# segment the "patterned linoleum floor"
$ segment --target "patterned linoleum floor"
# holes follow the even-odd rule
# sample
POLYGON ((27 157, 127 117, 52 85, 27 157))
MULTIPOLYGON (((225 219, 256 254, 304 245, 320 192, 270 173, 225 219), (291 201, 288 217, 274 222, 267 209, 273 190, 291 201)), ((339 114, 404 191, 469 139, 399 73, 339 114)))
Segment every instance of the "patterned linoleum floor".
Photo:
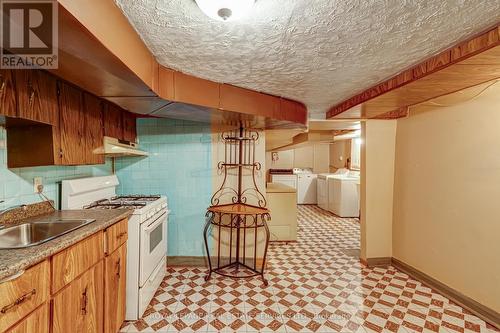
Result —
POLYGON ((259 279, 236 281, 215 275, 208 283, 203 280, 206 272, 203 268, 168 268, 168 274, 141 320, 123 325, 121 332, 317 332, 452 332, 496 332, 494 328, 437 293, 391 267, 387 269, 378 268, 370 269, 360 265, 358 258, 359 236, 359 224, 357 220, 339 218, 314 206, 300 206, 298 242, 287 244, 272 244, 270 248, 268 269, 266 274, 270 286, 264 287, 259 279))

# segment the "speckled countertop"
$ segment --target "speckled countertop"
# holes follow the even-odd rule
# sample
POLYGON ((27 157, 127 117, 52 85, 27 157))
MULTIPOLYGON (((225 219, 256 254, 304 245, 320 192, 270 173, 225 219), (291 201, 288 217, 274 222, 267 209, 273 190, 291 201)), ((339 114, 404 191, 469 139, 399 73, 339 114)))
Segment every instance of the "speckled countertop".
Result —
POLYGON ((16 249, 0 250, 0 280, 32 266, 40 262, 58 252, 97 232, 104 229, 129 216, 133 210, 125 209, 117 209, 115 210, 83 210, 57 211, 52 213, 29 218, 20 222, 24 223, 32 221, 54 221, 60 219, 94 219, 96 221, 71 232, 47 242, 36 246, 20 249, 16 249))

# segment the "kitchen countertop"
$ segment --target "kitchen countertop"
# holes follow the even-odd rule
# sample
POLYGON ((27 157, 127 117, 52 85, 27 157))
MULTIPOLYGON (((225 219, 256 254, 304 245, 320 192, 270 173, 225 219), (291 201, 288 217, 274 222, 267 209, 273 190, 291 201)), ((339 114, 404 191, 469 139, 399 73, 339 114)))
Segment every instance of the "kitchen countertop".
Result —
POLYGON ((296 189, 292 187, 283 184, 277 183, 267 183, 266 192, 269 193, 296 193, 296 189))
POLYGON ((22 223, 40 221, 52 221, 60 219, 95 219, 95 221, 78 229, 47 242, 39 245, 20 249, 4 249, 0 250, 0 280, 12 275, 20 271, 28 268, 46 259, 56 253, 112 225, 129 216, 134 211, 129 209, 117 209, 113 210, 78 210, 58 211, 48 214, 32 217, 19 222, 22 223))

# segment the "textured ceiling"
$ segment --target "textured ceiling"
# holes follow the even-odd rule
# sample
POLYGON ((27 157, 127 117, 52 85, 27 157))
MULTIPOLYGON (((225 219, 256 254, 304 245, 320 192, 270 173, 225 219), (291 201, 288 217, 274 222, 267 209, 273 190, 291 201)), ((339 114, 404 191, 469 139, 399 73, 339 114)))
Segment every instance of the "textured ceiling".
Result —
POLYGON ((500 21, 500 0, 354 0, 258 0, 248 16, 238 21, 226 23, 211 20, 200 11, 193 0, 115 0, 158 60, 163 65, 196 76, 290 98, 304 102, 315 117, 322 117, 329 107, 472 35, 480 32, 500 21))

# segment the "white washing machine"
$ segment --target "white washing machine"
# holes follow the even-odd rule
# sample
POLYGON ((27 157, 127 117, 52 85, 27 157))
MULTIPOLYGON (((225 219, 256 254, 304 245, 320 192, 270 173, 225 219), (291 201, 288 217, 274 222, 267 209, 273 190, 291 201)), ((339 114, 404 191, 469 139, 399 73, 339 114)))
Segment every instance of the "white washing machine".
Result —
POLYGON ((359 217, 359 190, 358 192, 359 177, 354 177, 346 175, 339 175, 328 178, 328 187, 329 197, 328 210, 340 217, 359 217))
POLYGON ((330 192, 328 186, 328 179, 334 176, 339 175, 346 174, 350 171, 346 169, 340 169, 333 173, 325 173, 317 175, 317 203, 319 207, 325 210, 329 210, 329 201, 330 192))
POLYGON ((317 204, 317 174, 313 174, 311 169, 301 169, 295 168, 293 172, 297 177, 297 204, 317 204))

